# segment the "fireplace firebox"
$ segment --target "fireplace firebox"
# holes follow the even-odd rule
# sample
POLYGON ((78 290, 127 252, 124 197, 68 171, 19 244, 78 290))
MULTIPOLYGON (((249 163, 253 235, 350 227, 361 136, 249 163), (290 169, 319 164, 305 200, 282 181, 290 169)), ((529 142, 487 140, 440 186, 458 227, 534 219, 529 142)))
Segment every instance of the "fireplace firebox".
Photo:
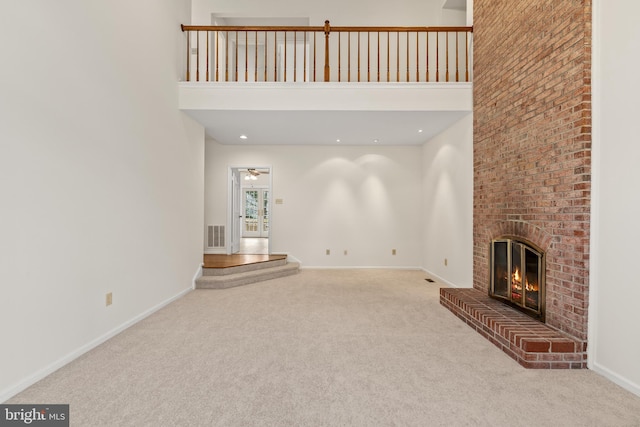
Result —
POLYGON ((502 301, 543 322, 545 321, 545 259, 543 251, 526 241, 510 237, 494 239, 491 244, 490 269, 491 274, 489 292, 491 297, 502 301))

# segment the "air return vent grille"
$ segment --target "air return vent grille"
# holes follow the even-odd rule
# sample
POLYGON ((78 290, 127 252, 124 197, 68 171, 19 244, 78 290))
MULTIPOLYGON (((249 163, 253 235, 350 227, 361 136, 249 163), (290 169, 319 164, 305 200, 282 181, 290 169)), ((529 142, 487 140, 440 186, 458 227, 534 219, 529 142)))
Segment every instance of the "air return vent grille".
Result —
POLYGON ((211 248, 216 248, 225 247, 225 225, 209 225, 207 232, 207 246, 211 248))

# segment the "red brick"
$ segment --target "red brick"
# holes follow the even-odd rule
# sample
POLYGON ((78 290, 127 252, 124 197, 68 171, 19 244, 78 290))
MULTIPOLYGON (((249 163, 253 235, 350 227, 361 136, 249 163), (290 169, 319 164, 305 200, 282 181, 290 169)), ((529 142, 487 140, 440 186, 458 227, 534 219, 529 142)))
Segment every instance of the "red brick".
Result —
POLYGON ((576 351, 576 346, 574 342, 564 342, 552 341, 551 344, 551 351, 557 353, 572 353, 576 351))
POLYGON ((443 288, 440 292, 440 298, 441 304, 449 309, 489 341, 523 366, 539 369, 571 369, 586 368, 586 343, 582 341, 573 341, 567 338, 560 332, 538 321, 512 309, 497 301, 488 297, 487 293, 474 289, 457 289, 443 288), (560 349, 569 350, 562 345, 569 343, 574 348, 574 352, 553 353, 548 351, 552 348, 552 342, 560 349), (485 327, 479 319, 490 319, 494 324, 494 328, 490 329, 485 327), (461 307, 478 315, 470 316, 461 307))
POLYGON ((544 340, 535 340, 527 339, 523 340, 522 347, 526 352, 544 353, 549 351, 551 345, 549 341, 544 340))
POLYGON ((565 2, 558 6, 549 2, 497 2, 490 0, 476 0, 474 8, 474 162, 473 287, 484 292, 488 289, 489 244, 492 238, 508 234, 528 239, 543 249, 547 258, 547 323, 584 343, 587 337, 588 259, 590 229, 591 167, 591 2, 565 2))

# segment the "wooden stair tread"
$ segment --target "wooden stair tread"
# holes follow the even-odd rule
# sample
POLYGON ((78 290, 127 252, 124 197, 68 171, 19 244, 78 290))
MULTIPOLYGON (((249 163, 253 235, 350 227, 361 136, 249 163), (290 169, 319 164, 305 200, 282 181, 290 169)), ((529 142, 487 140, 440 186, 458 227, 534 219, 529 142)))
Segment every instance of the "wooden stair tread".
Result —
POLYGON ((225 268, 257 263, 286 259, 288 255, 278 254, 267 255, 265 254, 235 254, 231 255, 219 254, 205 254, 203 258, 203 268, 225 268))

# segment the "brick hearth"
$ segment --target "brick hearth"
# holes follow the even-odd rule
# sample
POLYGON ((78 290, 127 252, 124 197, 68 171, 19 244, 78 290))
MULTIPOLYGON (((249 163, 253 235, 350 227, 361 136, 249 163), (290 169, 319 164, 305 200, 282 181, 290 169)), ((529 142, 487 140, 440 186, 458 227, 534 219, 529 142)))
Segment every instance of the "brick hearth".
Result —
POLYGON ((524 367, 540 369, 577 369, 586 368, 586 343, 573 339, 562 333, 524 314, 519 312, 475 289, 462 289, 440 288, 440 303, 524 367))

